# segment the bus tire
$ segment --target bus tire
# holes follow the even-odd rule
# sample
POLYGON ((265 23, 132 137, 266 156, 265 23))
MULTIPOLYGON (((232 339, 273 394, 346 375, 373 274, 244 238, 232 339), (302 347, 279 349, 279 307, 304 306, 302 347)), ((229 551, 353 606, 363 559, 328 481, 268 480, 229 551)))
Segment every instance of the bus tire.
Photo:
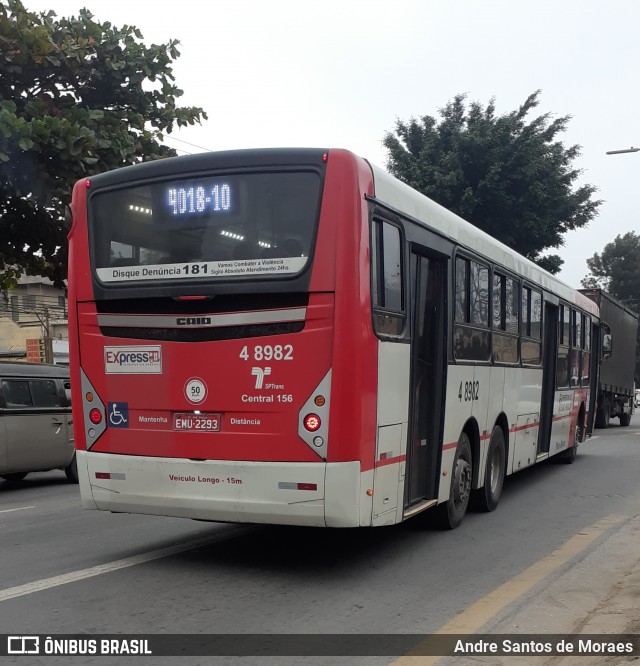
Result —
POLYGON ((487 455, 487 462, 483 487, 475 491, 473 500, 474 508, 479 511, 488 512, 494 511, 497 506, 502 492, 505 475, 505 465, 506 449, 504 433, 503 429, 499 426, 495 426, 492 432, 487 455))
POLYGON ((629 426, 630 424, 630 414, 626 413, 622 413, 620 416, 620 426, 625 427, 629 426))
POLYGON ((451 486, 449 499, 439 507, 439 526, 445 529, 456 529, 462 521, 468 508, 472 485, 473 467, 471 444, 467 433, 463 432, 460 436, 456 450, 452 470, 451 486))
MULTIPOLYGON (((574 439, 573 446, 561 453, 558 458, 560 462, 567 464, 573 464, 577 458, 578 446, 583 440, 582 429, 578 422, 575 427, 574 434, 574 439)), ((582 412, 579 418, 580 423, 582 420, 582 412)))
POLYGON ((75 452, 73 458, 70 464, 64 470, 67 480, 71 483, 78 483, 79 479, 78 480, 77 462, 75 452))

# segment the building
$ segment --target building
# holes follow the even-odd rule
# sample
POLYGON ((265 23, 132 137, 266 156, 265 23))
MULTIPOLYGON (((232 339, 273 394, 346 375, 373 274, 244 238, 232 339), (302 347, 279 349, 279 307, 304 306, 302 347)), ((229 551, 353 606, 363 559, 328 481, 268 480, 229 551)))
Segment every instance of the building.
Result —
POLYGON ((0 360, 10 360, 27 361, 27 339, 52 338, 53 358, 54 362, 68 365, 68 304, 65 290, 56 288, 51 281, 44 277, 23 275, 16 286, 5 295, 0 293, 0 360))

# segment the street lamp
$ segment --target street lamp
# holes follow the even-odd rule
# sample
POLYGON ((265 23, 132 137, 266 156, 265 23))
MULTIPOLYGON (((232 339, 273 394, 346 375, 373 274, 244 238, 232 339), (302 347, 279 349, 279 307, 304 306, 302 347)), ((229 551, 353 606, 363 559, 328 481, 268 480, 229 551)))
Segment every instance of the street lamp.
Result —
POLYGON ((632 147, 628 149, 619 150, 607 151, 606 154, 608 155, 617 154, 628 153, 639 152, 640 148, 636 148, 632 147))

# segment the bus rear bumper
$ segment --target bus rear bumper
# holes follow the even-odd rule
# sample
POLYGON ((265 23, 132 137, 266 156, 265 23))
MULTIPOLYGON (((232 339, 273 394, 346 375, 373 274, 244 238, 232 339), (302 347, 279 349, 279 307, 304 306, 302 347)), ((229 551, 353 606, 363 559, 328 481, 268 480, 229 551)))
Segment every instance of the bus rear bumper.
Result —
POLYGON ((234 461, 196 461, 181 459, 132 456, 77 451, 81 495, 83 507, 116 512, 150 514, 225 522, 282 524, 305 526, 353 527, 360 526, 360 465, 358 461, 341 463, 281 463, 234 461))

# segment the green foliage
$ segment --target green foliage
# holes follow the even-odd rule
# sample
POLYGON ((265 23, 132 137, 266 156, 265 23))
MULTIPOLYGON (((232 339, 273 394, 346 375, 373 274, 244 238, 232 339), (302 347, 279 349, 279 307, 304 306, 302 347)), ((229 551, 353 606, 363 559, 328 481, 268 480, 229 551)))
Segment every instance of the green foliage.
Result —
POLYGON ((201 121, 206 115, 201 108, 176 106, 182 91, 175 85, 171 64, 179 56, 178 41, 147 47, 142 42, 142 33, 133 26, 115 27, 108 22, 98 23, 87 9, 81 10, 78 17, 58 18, 52 11, 37 14, 27 11, 20 0, 7 0, 0 7, 0 239, 0 290, 12 287, 22 272, 47 276, 61 287, 66 276, 66 231, 64 221, 65 206, 69 203, 74 182, 81 178, 118 167, 174 155, 174 151, 162 145, 163 133, 201 121))
POLYGON ((429 116, 396 122, 395 134, 387 133, 383 141, 388 153, 387 166, 391 173, 426 195, 553 273, 558 272, 563 262, 558 255, 541 256, 544 250, 563 246, 565 232, 586 226, 595 216, 601 201, 591 199, 597 188, 587 184, 572 190, 573 184, 581 172, 570 165, 579 153, 579 146, 565 147, 556 137, 566 129, 569 116, 552 120, 548 113, 527 122, 526 116, 539 104, 537 91, 516 111, 497 117, 493 100, 484 108, 476 102, 465 105, 465 95, 458 95, 439 111, 440 119, 429 116))
POLYGON ((616 236, 615 240, 605 245, 601 254, 596 253, 586 262, 591 273, 582 280, 583 287, 600 287, 619 300, 632 305, 638 312, 640 301, 640 235, 632 231, 624 234, 616 236))

